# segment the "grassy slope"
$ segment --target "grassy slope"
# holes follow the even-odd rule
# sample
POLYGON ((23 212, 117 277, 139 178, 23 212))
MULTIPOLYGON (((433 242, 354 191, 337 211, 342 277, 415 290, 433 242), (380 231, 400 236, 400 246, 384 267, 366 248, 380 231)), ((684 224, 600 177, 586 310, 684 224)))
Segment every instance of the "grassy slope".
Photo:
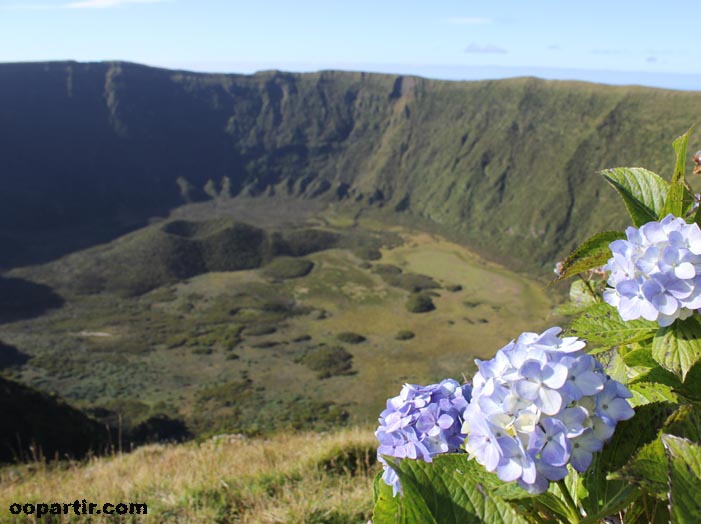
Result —
MULTIPOLYGON (((346 246, 305 255, 314 265, 308 274, 284 279, 270 273, 271 266, 243 271, 205 273, 161 287, 138 297, 118 296, 108 293, 84 295, 65 276, 80 274, 99 265, 95 260, 114 263, 113 273, 139 267, 123 248, 135 243, 139 233, 45 266, 16 270, 11 273, 49 283, 65 295, 66 305, 38 318, 6 323, 0 329, 3 339, 33 357, 25 366, 12 371, 19 380, 46 391, 53 391, 85 408, 103 407, 121 413, 130 427, 151 417, 164 414, 185 419, 195 433, 226 431, 260 432, 275 428, 331 427, 343 422, 367 423, 375 419, 385 399, 397 392, 403 382, 429 383, 444 378, 472 374, 474 357, 486 358, 521 331, 542 329, 552 324, 552 297, 536 283, 472 255, 466 248, 436 236, 361 221, 361 227, 325 227, 328 234, 335 232, 346 246), (406 306, 413 285, 431 285, 436 310, 421 315, 408 312, 406 306), (360 247, 383 245, 380 260, 368 262, 356 256, 360 247), (357 344, 346 343, 337 336, 350 331, 367 339, 357 344), (326 355, 322 370, 310 363, 313 355, 326 355), (408 340, 397 340, 398 332, 410 329, 416 336, 408 340), (391 280, 377 271, 383 266, 396 268, 391 280), (340 344, 345 351, 331 350, 340 344)), ((154 226, 145 232, 147 240, 161 228, 154 226)), ((292 246, 309 246, 298 239, 292 246)))
MULTIPOLYGON (((136 516, 131 520, 127 517, 119 522, 176 524, 247 523, 365 524, 370 516, 372 500, 372 478, 379 468, 374 459, 376 443, 370 430, 350 429, 331 433, 278 434, 269 439, 243 439, 232 436, 181 445, 149 445, 128 454, 89 460, 88 462, 50 466, 39 464, 21 465, 0 469, 0 521, 5 522, 9 515, 7 508, 14 502, 71 502, 78 498, 97 503, 144 502, 148 505, 148 517, 136 516)), ((87 516, 74 517, 51 522, 84 522, 87 516)), ((105 517, 93 517, 94 524, 115 522, 105 517)))
MULTIPOLYGON (((2 242, 15 249, 3 251, 3 264, 20 263, 50 255, 139 224, 189 199, 207 199, 204 188, 210 178, 217 193, 228 176, 230 194, 270 194, 340 202, 365 209, 381 207, 390 215, 396 210, 433 222, 514 268, 532 270, 547 267, 590 232, 623 224, 622 214, 612 208, 615 197, 594 174, 597 169, 622 165, 644 165, 666 174, 672 162, 671 139, 685 130, 701 110, 701 94, 630 87, 609 87, 583 83, 544 81, 529 78, 478 82, 446 82, 407 77, 334 72, 299 74, 267 72, 251 76, 194 74, 119 63, 86 64, 55 63, 0 65, 0 139, 9 152, 0 159, 0 171, 5 187, 0 205, 0 223, 25 224, 27 228, 1 231, 2 242), (95 227, 76 238, 54 232, 55 241, 27 243, 46 225, 72 227, 88 223, 95 227), (176 178, 189 187, 182 196, 176 178)), ((689 148, 698 149, 698 133, 689 148)))

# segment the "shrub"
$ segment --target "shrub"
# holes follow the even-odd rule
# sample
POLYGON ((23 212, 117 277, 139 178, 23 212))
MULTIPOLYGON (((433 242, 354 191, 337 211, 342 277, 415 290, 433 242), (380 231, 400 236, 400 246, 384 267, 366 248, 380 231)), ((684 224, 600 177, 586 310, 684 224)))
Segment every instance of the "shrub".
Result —
POLYGON ((343 332, 336 335, 336 337, 339 341, 350 344, 357 344, 367 341, 366 337, 356 333, 352 332, 343 332))
POLYGON ((435 310, 435 306, 430 296, 423 293, 413 293, 409 298, 406 303, 406 308, 409 312, 414 313, 424 313, 429 312, 435 310))
POLYGON ((313 371, 317 372, 317 377, 321 379, 329 378, 333 376, 346 375, 354 373, 352 369, 352 360, 353 356, 341 346, 329 346, 323 345, 307 351, 296 361, 306 366, 313 371))
POLYGON ((395 339, 403 341, 404 340, 409 340, 414 338, 416 334, 412 331, 408 330, 401 330, 396 334, 395 339))
POLYGON ((314 263, 306 259, 289 257, 277 257, 263 269, 263 274, 268 277, 274 279, 286 279, 299 278, 305 276, 310 273, 314 266, 314 263))

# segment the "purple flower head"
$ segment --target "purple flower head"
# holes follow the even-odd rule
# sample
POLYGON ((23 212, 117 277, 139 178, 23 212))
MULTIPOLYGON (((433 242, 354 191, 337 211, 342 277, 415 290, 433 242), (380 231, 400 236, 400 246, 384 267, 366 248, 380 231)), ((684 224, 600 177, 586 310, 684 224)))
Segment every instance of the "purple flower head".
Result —
MULTIPOLYGON (((499 351, 492 360, 477 362, 478 370, 473 380, 474 387, 469 405, 464 412, 463 433, 468 434, 464 445, 470 457, 505 481, 516 481, 530 493, 543 493, 551 482, 566 477, 568 463, 580 471, 587 470, 592 460, 592 453, 600 450, 606 439, 610 438, 617 422, 631 417, 634 412, 626 400, 632 394, 621 384, 605 376, 600 363, 584 352, 585 342, 575 337, 559 337, 560 328, 551 328, 540 334, 524 333, 499 351)), ((649 228, 644 232, 651 237, 660 234, 659 229, 649 228)))
POLYGON ((604 293, 604 300, 618 309, 622 319, 627 321, 642 318, 652 321, 657 321, 660 326, 669 326, 678 318, 685 318, 701 307, 701 231, 697 224, 688 224, 681 218, 669 215, 659 222, 650 222, 637 229, 629 226, 626 231, 627 240, 616 240, 609 245, 612 255, 605 268, 609 273, 608 287, 604 293))
POLYGON ((468 406, 472 391, 470 385, 461 385, 450 378, 439 383, 426 386, 407 384, 403 387, 399 395, 388 400, 386 409, 381 413, 379 420, 380 424, 375 433, 379 442, 378 457, 384 468, 383 480, 393 487, 393 494, 401 493, 401 487, 398 476, 382 456, 388 456, 404 459, 420 459, 430 463, 436 454, 458 451, 466 436, 461 433, 463 413, 468 406))

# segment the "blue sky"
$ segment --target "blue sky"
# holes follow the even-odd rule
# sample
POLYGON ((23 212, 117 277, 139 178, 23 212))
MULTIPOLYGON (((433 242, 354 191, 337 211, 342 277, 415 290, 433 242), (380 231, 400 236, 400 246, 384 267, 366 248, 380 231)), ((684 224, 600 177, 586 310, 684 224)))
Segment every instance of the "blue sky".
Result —
POLYGON ((582 2, 533 0, 486 2, 447 0, 359 0, 340 2, 332 0, 0 0, 0 62, 72 59, 82 61, 125 60, 163 67, 208 71, 248 73, 263 69, 302 71, 342 69, 403 73, 450 79, 498 78, 524 75, 701 90, 701 28, 698 23, 698 3, 686 0, 672 2, 646 1, 587 0, 582 2))

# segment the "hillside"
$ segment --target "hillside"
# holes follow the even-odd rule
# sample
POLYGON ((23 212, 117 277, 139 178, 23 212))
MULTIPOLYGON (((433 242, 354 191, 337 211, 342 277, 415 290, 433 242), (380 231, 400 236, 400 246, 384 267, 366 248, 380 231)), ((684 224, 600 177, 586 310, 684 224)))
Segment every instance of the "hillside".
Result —
MULTIPOLYGON (((365 524, 372 513, 372 480, 379 467, 375 461, 376 441, 369 429, 352 429, 323 434, 315 433, 280 434, 268 439, 247 439, 237 435, 222 435, 203 442, 178 445, 152 445, 140 448, 129 454, 92 459, 86 463, 47 466, 32 464, 0 469, 0 502, 4 517, 9 516, 7 508, 15 501, 72 501, 79 497, 98 504, 128 502, 147 505, 147 516, 125 516, 123 522, 133 522, 197 524, 225 523, 271 524, 284 522, 306 524, 365 524)), ((51 522, 82 522, 88 519, 97 524, 115 521, 104 516, 66 516, 51 522)))
MULTIPOLYGON (((109 435, 105 427, 53 396, 47 395, 0 376, 0 412, 2 416, 0 427, 0 463, 9 462, 19 459, 24 460, 32 460, 62 458, 82 458, 89 452, 101 452, 109 448, 110 442, 109 435)), ((0 350, 5 351, 9 348, 0 343, 0 350)))
MULTIPOLYGON (((268 232, 264 229, 226 218, 202 221, 175 220, 141 229, 108 244, 73 254, 33 272, 32 277, 41 281, 47 281, 59 289, 85 294, 96 294, 104 291, 127 296, 139 295, 163 285, 172 284, 203 273, 255 269, 269 262, 275 257, 286 255, 301 256, 339 246, 340 236, 330 232, 313 229, 304 229, 268 232)), ((21 298, 19 294, 6 293, 17 302, 21 298)))
MULTIPOLYGON (((142 228, 112 242, 72 254, 50 263, 11 270, 6 281, 30 283, 53 293, 62 301, 25 317, 0 316, 0 337, 17 350, 6 358, 12 378, 42 391, 53 391, 113 428, 122 427, 124 447, 152 438, 181 439, 188 433, 200 437, 223 432, 267 434, 283 430, 325 430, 347 424, 366 424, 375 420, 385 400, 406 381, 429 384, 447 376, 458 378, 472 374, 474 357, 486 358, 520 331, 542 329, 553 323, 553 295, 539 283, 480 258, 462 246, 435 235, 368 222, 327 225, 322 214, 292 229, 246 225, 230 218, 199 220, 177 219, 142 228)), ((2 298, 9 307, 23 297, 8 293, 2 298)), ((265 200, 255 201, 259 213, 265 200)))
MULTIPOLYGON (((701 111, 701 94, 632 87, 608 87, 583 83, 544 81, 530 78, 476 82, 451 82, 373 74, 330 72, 296 74, 271 71, 250 75, 211 75, 156 69, 128 63, 64 63, 0 64, 0 241, 0 266, 8 267, 51 259, 74 250, 115 238, 184 203, 240 195, 275 195, 365 210, 379 210, 387 219, 418 218, 519 270, 542 270, 591 232, 624 223, 619 210, 613 211, 614 194, 594 174, 598 169, 622 165, 643 165, 664 173, 672 163, 671 139, 685 130, 701 111), (592 208, 613 213, 605 219, 592 213, 592 208)), ((689 147, 698 149, 698 132, 689 147)))

